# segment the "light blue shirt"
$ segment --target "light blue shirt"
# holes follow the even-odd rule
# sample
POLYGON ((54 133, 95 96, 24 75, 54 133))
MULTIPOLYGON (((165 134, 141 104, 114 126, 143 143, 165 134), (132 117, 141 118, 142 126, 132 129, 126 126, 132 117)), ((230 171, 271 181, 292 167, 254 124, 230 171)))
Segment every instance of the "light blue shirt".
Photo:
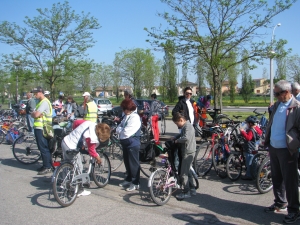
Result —
POLYGON ((299 92, 295 98, 299 101, 300 101, 300 94, 299 92))
POLYGON ((292 98, 287 102, 283 103, 283 102, 280 103, 275 113, 273 118, 273 122, 271 127, 271 131, 270 144, 275 148, 287 148, 286 139, 286 126, 287 110, 289 105, 290 105, 292 98))

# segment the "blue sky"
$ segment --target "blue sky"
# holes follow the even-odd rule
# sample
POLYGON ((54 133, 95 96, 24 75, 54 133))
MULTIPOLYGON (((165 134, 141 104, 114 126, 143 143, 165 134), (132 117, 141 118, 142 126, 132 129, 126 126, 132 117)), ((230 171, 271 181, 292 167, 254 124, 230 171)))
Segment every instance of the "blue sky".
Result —
MULTIPOLYGON (((158 12, 162 12, 168 9, 166 5, 157 0, 70 0, 69 2, 72 8, 78 13, 82 11, 91 13, 91 15, 97 18, 99 23, 102 27, 98 30, 94 31, 94 39, 98 41, 93 48, 88 50, 89 56, 97 62, 103 62, 107 64, 112 64, 116 52, 119 52, 124 49, 141 48, 151 48, 150 44, 144 41, 148 38, 144 28, 158 27, 161 24, 166 24, 163 20, 155 14, 158 12)), ((22 25, 26 15, 31 18, 38 15, 36 8, 51 8, 52 4, 64 1, 46 0, 1 0, 0 15, 0 22, 5 20, 22 25)), ((300 15, 299 11, 300 7, 300 2, 298 1, 288 10, 277 16, 273 19, 274 27, 277 23, 281 23, 281 26, 276 28, 275 33, 275 39, 286 39, 288 42, 287 47, 293 49, 291 53, 300 55, 300 34, 299 27, 300 15)), ((261 78, 263 66, 269 71, 269 60, 265 60, 264 65, 250 72, 254 78, 261 78)), ((0 43, 0 54, 4 53, 7 54, 17 51, 15 48, 0 43)), ((268 35, 265 40, 266 42, 271 41, 272 32, 272 28, 265 30, 268 35)), ((163 52, 153 52, 157 59, 163 59, 163 52)), ((196 81, 195 75, 191 74, 189 76, 190 81, 196 81)), ((275 64, 274 69, 277 69, 275 64)))

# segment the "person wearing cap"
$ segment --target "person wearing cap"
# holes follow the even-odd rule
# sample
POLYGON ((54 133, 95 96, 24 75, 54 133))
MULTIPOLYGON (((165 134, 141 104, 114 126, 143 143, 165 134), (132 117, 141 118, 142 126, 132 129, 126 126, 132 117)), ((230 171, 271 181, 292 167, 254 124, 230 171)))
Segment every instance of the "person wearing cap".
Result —
POLYGON ((33 131, 34 118, 30 116, 32 115, 31 114, 34 110, 36 106, 36 103, 34 98, 33 97, 33 93, 29 92, 27 92, 26 95, 28 100, 26 106, 25 110, 26 112, 26 117, 28 129, 28 130, 31 134, 33 131))
POLYGON ((89 92, 85 92, 82 96, 84 97, 84 115, 83 119, 86 120, 91 121, 96 123, 97 121, 97 115, 98 117, 97 111, 98 111, 96 103, 93 101, 89 92))
POLYGON ((44 91, 41 87, 37 87, 30 91, 34 94, 35 98, 39 100, 39 102, 34 110, 31 114, 31 115, 34 119, 34 133, 35 135, 38 148, 40 150, 43 163, 42 167, 38 169, 38 175, 44 175, 50 173, 52 173, 52 158, 50 150, 49 151, 48 141, 43 135, 43 123, 47 123, 52 125, 52 109, 50 101, 44 96, 44 91))

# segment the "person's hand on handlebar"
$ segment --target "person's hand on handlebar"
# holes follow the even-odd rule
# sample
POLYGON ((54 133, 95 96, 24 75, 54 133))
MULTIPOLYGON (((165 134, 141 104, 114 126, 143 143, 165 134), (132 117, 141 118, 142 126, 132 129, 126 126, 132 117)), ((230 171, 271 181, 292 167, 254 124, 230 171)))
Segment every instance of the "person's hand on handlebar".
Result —
POLYGON ((96 162, 97 164, 101 164, 102 162, 102 161, 99 155, 95 158, 96 160, 96 162))
POLYGON ((114 117, 113 121, 118 122, 120 121, 120 118, 118 117, 114 117))

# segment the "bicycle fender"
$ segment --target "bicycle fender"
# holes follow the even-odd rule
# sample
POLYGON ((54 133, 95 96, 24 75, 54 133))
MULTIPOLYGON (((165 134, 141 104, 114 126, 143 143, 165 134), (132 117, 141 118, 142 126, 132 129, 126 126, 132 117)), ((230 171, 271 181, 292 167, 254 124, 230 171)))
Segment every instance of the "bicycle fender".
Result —
POLYGON ((150 189, 151 185, 151 181, 154 175, 154 173, 151 173, 150 177, 148 179, 148 186, 150 189))

